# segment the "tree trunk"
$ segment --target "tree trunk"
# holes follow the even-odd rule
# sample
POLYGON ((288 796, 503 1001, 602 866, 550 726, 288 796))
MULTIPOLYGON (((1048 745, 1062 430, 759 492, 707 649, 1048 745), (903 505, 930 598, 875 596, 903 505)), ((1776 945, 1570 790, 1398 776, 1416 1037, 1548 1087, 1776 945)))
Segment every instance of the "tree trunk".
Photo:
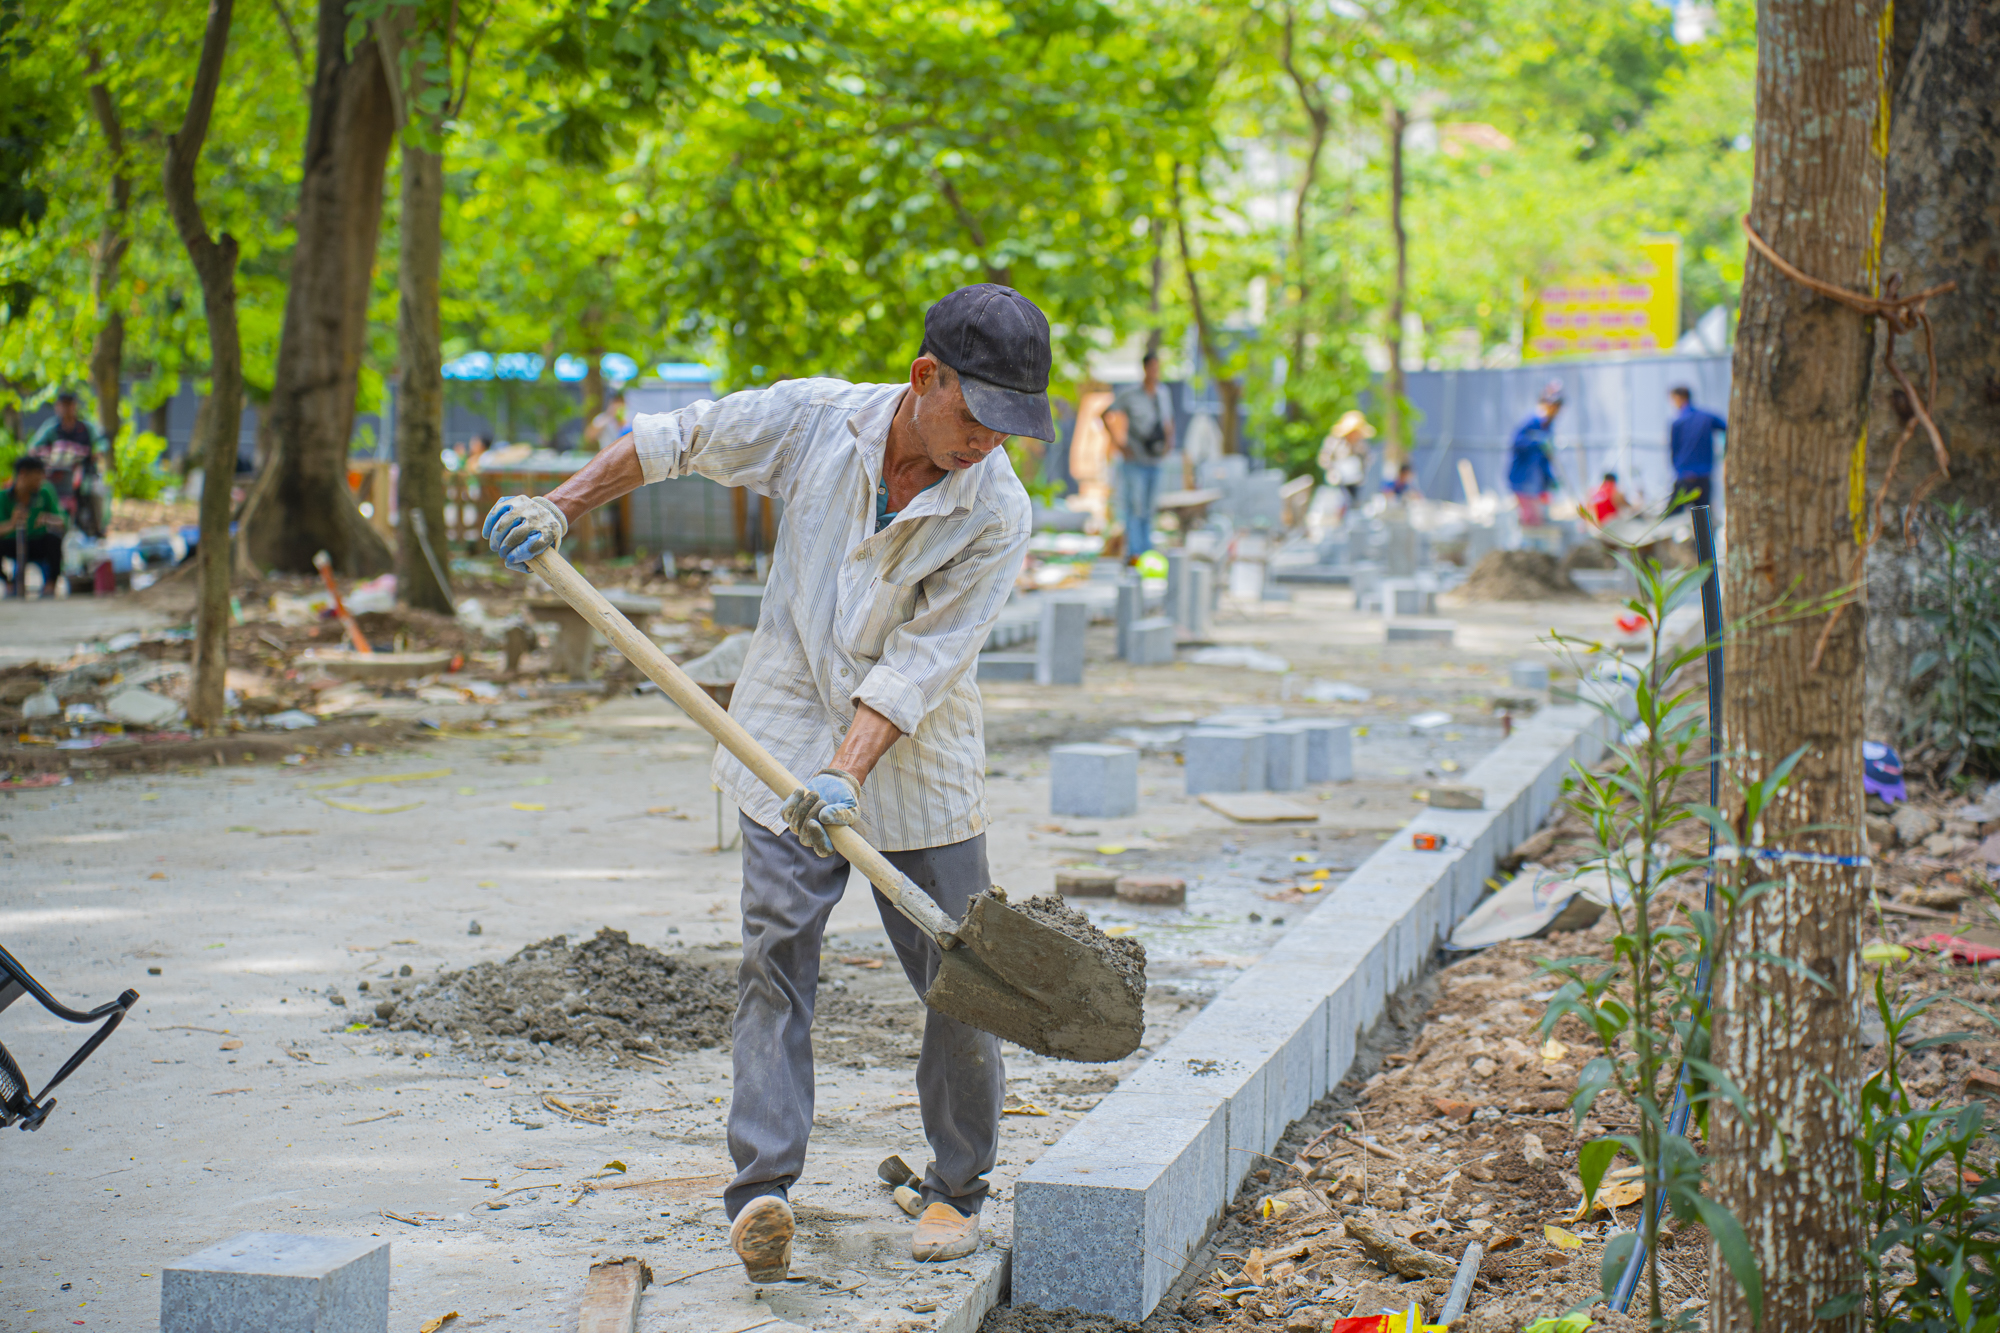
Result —
MULTIPOLYGON (((2000 66, 2000 12, 1990 0, 1900 0, 1895 11, 1898 76, 1893 94, 1882 271, 1900 275, 1905 294, 1954 280, 1958 289, 1931 302, 1939 380, 1930 410, 1951 455, 1951 479, 1928 492, 1940 504, 1957 500, 2000 517, 2000 230, 2000 106, 1992 95, 1993 71, 2000 66)), ((1868 556, 1867 720, 1870 739, 1897 742, 1913 704, 1908 665, 1926 644, 1909 605, 1918 568, 1905 543, 1904 512, 1917 486, 1936 476, 1936 463, 1921 427, 1902 456, 1883 505, 1884 534, 1868 556)), ((1878 376, 1870 422, 1869 503, 1886 479, 1891 448, 1911 410, 1889 376, 1878 376)), ((1926 361, 1915 339, 1899 342, 1899 362, 1921 388, 1926 361)))
MULTIPOLYGON (((121 122, 108 86, 100 80, 89 87, 91 105, 105 139, 110 169, 108 213, 92 257, 91 294, 99 325, 91 351, 90 374, 105 444, 106 462, 115 472, 115 453, 121 425, 121 378, 125 325, 117 288, 122 261, 130 246, 128 222, 132 184, 126 170, 121 122)), ((90 63, 94 75, 101 65, 94 52, 90 63)))
POLYGON ((352 578, 391 569, 394 555, 362 516, 345 480, 382 206, 385 166, 395 130, 390 88, 376 42, 360 41, 349 57, 346 47, 347 6, 344 0, 320 0, 317 63, 311 98, 292 269, 269 408, 272 454, 240 520, 252 562, 286 572, 312 573, 314 553, 328 550, 336 569, 352 578))
MULTIPOLYGON (((400 393, 396 423, 398 528, 397 561, 398 600, 407 605, 448 615, 453 613, 444 535, 445 473, 442 461, 444 409, 441 345, 440 291, 443 199, 442 116, 419 109, 438 72, 413 54, 403 66, 414 35, 407 21, 422 11, 402 10, 402 21, 382 24, 383 48, 402 140, 399 282, 399 351, 400 393)), ((449 51, 452 37, 446 18, 440 46, 449 51)))
POLYGON ((1216 385, 1222 408, 1220 426, 1222 451, 1226 455, 1241 453, 1239 409, 1243 389, 1239 378, 1222 376, 1211 324, 1193 265, 1180 187, 1180 165, 1175 163, 1172 174, 1172 196, 1178 245, 1189 290, 1191 309, 1195 319, 1199 343, 1211 379, 1216 385))
POLYGON ((219 726, 224 719, 229 607, 231 481, 236 461, 241 399, 241 363, 234 282, 238 247, 231 234, 211 238, 199 207, 195 176, 220 79, 232 17, 232 0, 211 0, 201 52, 182 128, 168 140, 163 189, 173 221, 200 281, 209 336, 211 390, 202 433, 193 446, 204 460, 205 476, 200 508, 199 577, 193 681, 188 707, 191 723, 204 729, 219 726))
MULTIPOLYGON (((1294 56, 1295 13, 1289 3, 1284 13, 1282 63, 1293 84, 1310 127, 1307 151, 1295 203, 1293 221, 1293 257, 1297 275, 1289 375, 1302 374, 1307 354, 1309 307, 1312 285, 1312 272, 1308 252, 1308 210, 1330 124, 1330 112, 1325 97, 1314 83, 1307 80, 1297 66, 1294 56)), ((1295 420, 1301 406, 1288 395, 1287 414, 1295 420)))
MULTIPOLYGON (((1867 415, 1873 320, 1792 280, 1752 249, 1746 269, 1733 373, 1726 602, 1738 617, 1763 612, 1731 645, 1724 719, 1732 808, 1741 811, 1744 788, 1802 749, 1787 792, 1761 819, 1758 840, 1771 847, 1851 856, 1860 853, 1862 615, 1809 611, 1851 583, 1857 546, 1848 505, 1850 462, 1867 415)), ((1763 1279, 1762 1328, 1848 1330, 1860 1327, 1860 1313, 1818 1322, 1816 1307, 1854 1287, 1865 1239, 1858 1209, 1861 1174, 1843 1101, 1859 1085, 1859 929, 1865 892, 1858 870, 1828 865, 1751 863, 1783 878, 1719 929, 1714 1058, 1744 1092, 1754 1112, 1747 1120, 1717 1101, 1712 1141, 1713 1195, 1743 1224, 1763 1279), (1822 978, 1829 989, 1767 960, 1773 955, 1822 978)), ((1872 236, 1884 173, 1877 151, 1879 0, 1843 7, 1807 0, 1764 0, 1760 6, 1755 163, 1750 223, 1780 256, 1815 279, 1866 295, 1878 274, 1872 236)), ((1711 1255, 1711 1330, 1728 1333, 1752 1327, 1748 1302, 1717 1256, 1711 1255)))
POLYGON ((1392 100, 1385 108, 1385 129, 1389 162, 1389 212, 1394 252, 1394 277, 1390 296, 1387 344, 1389 363, 1385 381, 1384 439, 1385 467, 1392 470, 1402 462, 1404 447, 1402 412, 1406 395, 1404 372, 1403 328, 1407 281, 1407 238, 1403 216, 1404 190, 1404 141, 1407 124, 1406 112, 1392 100))

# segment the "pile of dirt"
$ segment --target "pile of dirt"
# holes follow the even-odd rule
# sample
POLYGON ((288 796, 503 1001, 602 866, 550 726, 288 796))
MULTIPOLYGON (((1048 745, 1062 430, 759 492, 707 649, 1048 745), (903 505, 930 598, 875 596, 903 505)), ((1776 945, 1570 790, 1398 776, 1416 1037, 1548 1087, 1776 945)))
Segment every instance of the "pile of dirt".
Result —
POLYGON ((605 927, 593 938, 573 946, 563 934, 525 947, 503 962, 488 962, 442 976, 400 1003, 393 996, 374 1007, 375 1026, 447 1036, 479 1045, 507 1042, 545 1043, 579 1049, 686 1050, 727 1045, 736 1003, 736 986, 728 971, 682 954, 669 954, 631 942, 627 933, 605 927))
POLYGON ((1093 925, 1085 915, 1065 905, 1059 897, 1048 896, 1008 902, 1010 908, 1077 941, 1104 958, 1136 999, 1143 1002, 1146 991, 1146 957, 1144 946, 1135 939, 1108 936, 1093 925))
POLYGON ((1611 570, 1618 567, 1611 551, 1598 541, 1588 541, 1572 548, 1564 554, 1560 562, 1560 568, 1565 575, 1574 570, 1611 570))
POLYGON ((1543 551, 1493 551, 1481 560, 1464 583, 1454 591, 1456 596, 1466 601, 1532 601, 1589 596, 1573 582, 1555 557, 1543 551))

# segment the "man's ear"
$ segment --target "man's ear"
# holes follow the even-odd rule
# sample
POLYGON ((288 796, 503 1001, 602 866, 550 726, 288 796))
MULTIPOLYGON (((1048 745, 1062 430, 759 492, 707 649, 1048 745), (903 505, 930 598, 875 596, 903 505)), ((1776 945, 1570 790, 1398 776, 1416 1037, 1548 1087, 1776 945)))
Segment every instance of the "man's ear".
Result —
POLYGON ((920 396, 928 393, 940 383, 939 363, 935 358, 928 355, 921 355, 912 362, 910 377, 911 388, 920 396))

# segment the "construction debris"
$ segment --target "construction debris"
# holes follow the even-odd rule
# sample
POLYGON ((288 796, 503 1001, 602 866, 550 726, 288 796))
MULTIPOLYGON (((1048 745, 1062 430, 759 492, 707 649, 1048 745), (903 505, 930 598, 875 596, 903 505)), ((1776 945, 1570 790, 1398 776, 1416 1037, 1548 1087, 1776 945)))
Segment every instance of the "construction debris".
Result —
POLYGON ((606 928, 575 946, 562 934, 527 946, 503 962, 488 962, 420 984, 389 986, 391 1012, 373 1017, 373 1026, 448 1036, 488 1055, 535 1059, 546 1046, 609 1051, 689 1050, 727 1045, 736 1004, 736 985, 727 971, 683 953, 671 954, 633 943, 626 932, 606 928))

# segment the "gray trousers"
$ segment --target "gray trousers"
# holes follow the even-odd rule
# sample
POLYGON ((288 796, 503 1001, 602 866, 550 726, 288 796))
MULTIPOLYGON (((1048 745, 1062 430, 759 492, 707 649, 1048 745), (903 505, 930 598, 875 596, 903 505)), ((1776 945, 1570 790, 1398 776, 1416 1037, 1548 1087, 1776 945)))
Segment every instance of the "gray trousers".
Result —
MULTIPOLYGON (((823 935, 831 910, 844 894, 851 867, 841 856, 819 857, 789 832, 776 835, 746 817, 740 817, 743 840, 743 960, 739 974, 739 1002, 733 1028, 734 1082, 727 1137, 738 1174, 723 1195, 730 1218, 756 1196, 785 1195, 803 1169, 815 1106, 811 1033, 823 935)), ((921 1184, 926 1203, 944 1200, 965 1214, 977 1213, 989 1188, 985 1176, 995 1164, 1005 1081, 998 1037, 927 1010, 915 1084, 932 1157, 921 1184)), ((962 917, 972 896, 990 886, 984 834, 949 846, 884 854, 954 918, 962 917)), ((940 964, 937 947, 876 891, 877 909, 906 974, 921 997, 940 964)))

